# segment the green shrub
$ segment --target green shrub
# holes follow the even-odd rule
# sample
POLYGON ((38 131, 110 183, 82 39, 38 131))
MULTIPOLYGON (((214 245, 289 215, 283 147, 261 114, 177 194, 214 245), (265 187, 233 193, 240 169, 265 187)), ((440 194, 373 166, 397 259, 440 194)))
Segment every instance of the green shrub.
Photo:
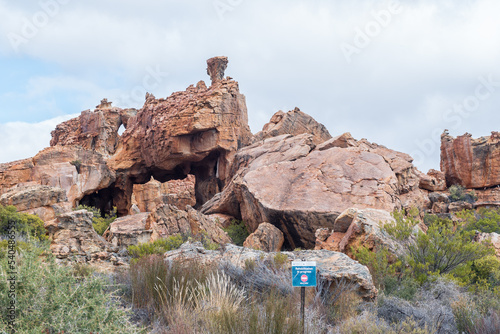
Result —
POLYGON ((74 211, 79 210, 86 210, 93 213, 92 224, 95 230, 99 235, 103 235, 110 225, 117 217, 117 210, 115 206, 109 214, 106 214, 103 218, 100 209, 90 206, 80 205, 74 209, 74 211))
POLYGON ((465 221, 467 229, 473 231, 477 230, 478 231, 488 233, 500 233, 500 208, 480 208, 477 212, 470 210, 465 210, 459 213, 458 212, 456 216, 465 221))
POLYGON ((477 199, 477 195, 476 194, 473 190, 467 193, 465 187, 464 187, 460 185, 452 185, 448 190, 450 194, 449 196, 448 196, 451 202, 462 201, 466 201, 470 203, 474 203, 477 199))
MULTIPOLYGON (((128 315, 119 305, 114 296, 106 292, 106 281, 97 276, 89 276, 85 278, 77 278, 72 275, 73 269, 56 263, 49 250, 44 248, 36 248, 29 252, 21 251, 16 258, 16 307, 17 311, 16 328, 18 333, 140 333, 139 329, 128 322, 128 315), (40 256, 41 252, 45 254, 43 263, 40 256)), ((9 305, 7 273, 10 272, 7 258, 0 259, 0 305, 9 305)), ((4 333, 9 332, 5 311, 3 307, 0 316, 0 332, 4 333)))
POLYGON ((152 242, 148 242, 137 245, 132 245, 128 247, 128 251, 130 256, 135 259, 150 255, 161 255, 168 251, 176 249, 180 247, 186 240, 180 235, 174 235, 166 238, 156 240, 152 242))
POLYGON ((451 273, 460 266, 479 259, 485 256, 493 254, 492 248, 488 245, 481 243, 472 242, 474 235, 474 231, 468 231, 463 224, 455 225, 450 219, 438 219, 428 228, 427 233, 417 232, 416 235, 411 237, 413 228, 417 223, 415 219, 411 217, 406 218, 400 213, 394 213, 395 222, 388 223, 382 228, 388 233, 404 245, 407 254, 402 262, 408 265, 416 280, 422 283, 426 281, 433 275, 451 273))
POLYGON ((273 264, 277 269, 281 269, 285 267, 289 263, 289 259, 287 255, 280 252, 278 252, 274 255, 273 260, 273 264))
POLYGON ((9 225, 13 223, 13 227, 16 232, 16 238, 24 237, 34 241, 40 241, 47 240, 46 231, 44 227, 44 222, 37 216, 24 213, 18 213, 16 208, 13 206, 4 206, 0 205, 0 236, 6 235, 9 231, 9 225))
POLYGON ((232 220, 231 225, 224 229, 224 231, 228 233, 228 235, 231 239, 235 245, 242 246, 244 242, 249 235, 249 232, 247 227, 244 221, 232 220))

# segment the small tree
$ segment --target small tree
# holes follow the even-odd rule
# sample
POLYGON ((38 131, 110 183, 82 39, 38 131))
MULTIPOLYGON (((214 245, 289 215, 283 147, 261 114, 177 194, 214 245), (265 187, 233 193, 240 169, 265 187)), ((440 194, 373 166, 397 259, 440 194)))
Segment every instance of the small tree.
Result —
POLYGON ((416 222, 413 218, 406 218, 400 213, 394 214, 395 222, 389 223, 384 226, 386 232, 404 244, 406 252, 405 261, 413 271, 415 276, 418 281, 423 282, 427 280, 429 275, 450 273, 462 264, 466 264, 472 261, 477 260, 494 252, 490 244, 473 242, 474 232, 466 229, 464 224, 455 225, 450 219, 437 219, 428 229, 426 234, 420 231, 411 234, 416 222))

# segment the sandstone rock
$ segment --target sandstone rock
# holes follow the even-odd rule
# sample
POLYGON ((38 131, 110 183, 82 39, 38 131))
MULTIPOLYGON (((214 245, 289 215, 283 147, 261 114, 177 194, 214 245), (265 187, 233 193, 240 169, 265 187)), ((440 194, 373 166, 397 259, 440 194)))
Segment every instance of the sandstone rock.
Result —
POLYGON ((232 224, 235 219, 234 217, 228 215, 222 214, 214 214, 206 216, 209 218, 216 224, 222 228, 227 228, 232 224))
POLYGON ((152 227, 153 232, 152 236, 152 240, 154 240, 177 234, 186 235, 190 235, 197 237, 204 233, 214 242, 221 244, 226 244, 231 242, 230 238, 227 235, 214 221, 191 207, 187 207, 187 211, 180 210, 174 206, 170 205, 160 205, 153 214, 153 223, 152 227))
POLYGON ((331 149, 329 148, 338 147, 342 148, 353 147, 359 147, 358 143, 352 136, 349 132, 343 134, 330 139, 330 140, 325 141, 317 146, 316 149, 321 151, 331 149))
POLYGON ((351 256, 352 256, 352 249, 357 249, 361 247, 365 247, 371 250, 376 250, 378 246, 389 250, 392 254, 401 254, 403 250, 401 246, 391 237, 387 233, 381 229, 383 225, 389 222, 394 222, 394 218, 387 211, 371 209, 355 210, 349 209, 349 216, 353 217, 351 224, 339 244, 339 251, 351 256))
POLYGON ((448 208, 449 212, 459 212, 463 210, 470 210, 473 208, 473 204, 463 201, 456 201, 458 202, 453 202, 448 205, 448 208))
POLYGON ((445 202, 434 202, 432 206, 432 213, 436 214, 443 213, 447 213, 449 204, 445 202))
POLYGON ((212 82, 212 85, 216 82, 220 81, 224 79, 224 73, 227 67, 228 62, 228 58, 223 56, 218 56, 220 57, 214 57, 207 60, 207 73, 210 77, 212 82))
POLYGON ((118 209, 119 213, 126 214, 131 206, 131 197, 134 183, 146 183, 152 174, 156 180, 162 182, 192 174, 196 176, 196 197, 198 205, 201 205, 219 191, 226 181, 229 166, 236 151, 250 142, 252 137, 248 124, 247 111, 244 97, 239 91, 238 83, 228 79, 221 79, 208 88, 201 82, 196 86, 189 86, 186 91, 174 93, 166 99, 157 99, 150 96, 138 114, 128 120, 127 129, 121 138, 115 154, 108 162, 109 166, 118 172, 117 186, 122 190, 121 205, 118 209))
POLYGON ((441 137, 441 170, 445 173, 446 181, 448 186, 459 184, 467 188, 482 188, 500 185, 500 134, 497 132, 492 132, 491 136, 483 137, 476 139, 472 139, 470 134, 466 134, 453 139, 446 130, 441 137))
POLYGON ((419 187, 423 189, 435 192, 436 191, 444 191, 447 189, 445 176, 443 172, 432 169, 426 174, 419 172, 418 171, 418 175, 420 179, 419 187))
POLYGON ((152 218, 151 213, 146 212, 119 218, 112 222, 106 234, 104 235, 107 240, 116 247, 125 248, 131 245, 135 245, 151 241, 152 233, 153 235, 152 224, 152 218))
POLYGON ((434 192, 429 194, 429 198, 432 203, 438 202, 443 203, 449 203, 450 201, 448 195, 447 195, 443 193, 438 193, 434 192))
POLYGON ((333 226, 333 231, 345 233, 349 228, 353 221, 355 219, 359 212, 358 210, 353 208, 349 208, 340 214, 336 219, 333 226))
POLYGON ((272 225, 264 222, 260 224, 255 232, 249 235, 243 244, 244 247, 251 248, 268 252, 276 252, 280 251, 282 246, 284 242, 284 238, 283 234, 279 229, 272 225))
POLYGON ((16 207, 18 211, 37 215, 44 221, 53 220, 57 215, 71 210, 71 204, 67 202, 66 192, 62 189, 55 187, 36 185, 22 185, 10 189, 2 195, 0 197, 0 204, 5 206, 12 205, 16 207))
POLYGON ((0 164, 0 194, 4 193, 14 186, 43 185, 63 189, 66 193, 69 203, 74 205, 85 196, 101 189, 107 188, 114 183, 116 177, 114 172, 108 167, 104 158, 100 153, 83 149, 78 147, 64 146, 57 146, 44 149, 32 158, 13 163, 5 164, 0 164), (77 161, 79 168, 75 167, 77 161))
MULTIPOLYGON (((318 276, 327 282, 331 282, 333 287, 342 280, 349 284, 353 284, 356 288, 355 290, 362 297, 366 299, 372 299, 376 297, 377 291, 373 284, 372 279, 367 267, 360 264, 341 253, 323 250, 307 250, 309 251, 286 252, 280 252, 287 256, 290 262, 295 260, 310 261, 317 261, 318 276)), ((179 249, 171 251, 165 253, 165 260, 179 262, 194 260, 201 263, 218 266, 228 264, 241 268, 245 268, 245 262, 249 261, 259 261, 267 256, 274 257, 276 253, 267 253, 262 251, 239 247, 234 245, 227 245, 222 251, 213 251, 205 250, 201 244, 197 243, 185 243, 179 249)))
POLYGON ((315 239, 314 233, 319 227, 332 228, 335 220, 347 208, 375 208, 391 212, 401 204, 397 197, 405 184, 408 190, 417 189, 402 181, 405 168, 412 169, 410 158, 398 153, 391 153, 388 149, 372 144, 361 143, 359 147, 340 148, 336 147, 321 151, 313 150, 312 135, 304 134, 296 136, 286 136, 274 137, 241 149, 236 155, 231 174, 235 176, 216 201, 202 208, 205 213, 224 213, 244 220, 253 232, 261 221, 267 221, 278 227, 284 234, 290 248, 304 247, 309 248, 314 247, 315 239), (393 167, 401 174, 399 179, 393 167))
POLYGON ((494 187, 496 188, 478 189, 474 190, 476 195, 477 195, 477 200, 474 204, 475 209, 476 208, 485 207, 499 207, 500 205, 500 187, 494 187))
POLYGON ((118 131, 123 122, 123 118, 128 120, 132 114, 136 113, 136 109, 130 109, 124 110, 120 108, 112 108, 111 103, 104 99, 98 107, 93 111, 87 110, 82 112, 81 115, 58 125, 52 133, 51 146, 61 145, 62 146, 80 146, 88 150, 94 150, 104 155, 112 155, 115 151, 120 137, 118 131))
POLYGON ((163 204, 170 204, 184 210, 189 206, 193 206, 196 204, 195 193, 195 179, 193 175, 188 175, 184 180, 173 180, 162 183, 153 179, 145 184, 135 184, 133 187, 133 194, 132 205, 136 205, 140 212, 149 212, 154 211, 157 206, 163 204))
POLYGON ((92 213, 85 210, 80 210, 62 214, 54 220, 46 222, 45 226, 51 241, 50 250, 59 258, 66 258, 69 256, 81 256, 91 258, 92 254, 116 251, 116 248, 112 247, 107 241, 96 233, 92 225, 92 213))
POLYGON ((61 188, 39 185, 33 185, 29 186, 22 186, 11 188, 0 197, 0 204, 5 206, 10 205, 14 205, 20 211, 24 211, 40 207, 50 206, 54 204, 67 201, 67 197, 65 191, 61 188))
POLYGON ((345 235, 345 233, 341 232, 333 232, 325 228, 316 230, 316 235, 315 250, 326 250, 339 252, 339 246, 340 242, 345 235))
POLYGON ((254 142, 261 141, 268 138, 275 137, 286 134, 297 135, 307 133, 313 135, 313 143, 317 145, 330 139, 331 136, 325 126, 319 123, 310 116, 303 112, 298 108, 295 109, 286 113, 279 111, 273 115, 269 123, 265 124, 262 131, 256 134, 254 138, 254 142))

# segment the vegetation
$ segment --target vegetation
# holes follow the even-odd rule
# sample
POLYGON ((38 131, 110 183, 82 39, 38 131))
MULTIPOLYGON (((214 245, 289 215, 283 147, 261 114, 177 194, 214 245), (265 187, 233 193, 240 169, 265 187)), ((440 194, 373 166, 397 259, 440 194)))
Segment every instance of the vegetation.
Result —
MULTIPOLYGON (((140 333, 139 329, 134 326, 129 322, 127 312, 120 307, 114 295, 106 292, 106 279, 89 274, 85 277, 73 274, 78 273, 72 268, 57 264, 47 247, 35 247, 28 251, 20 251, 16 257, 16 304, 17 313, 16 322, 16 331, 22 333, 140 333)), ((0 259, 0 305, 9 305, 9 288, 6 274, 10 272, 7 257, 0 259)), ((9 333, 7 316, 2 309, 0 316, 0 332, 9 333)))
POLYGON ((79 205, 73 210, 86 210, 93 213, 92 224, 94 228, 99 235, 103 235, 105 231, 109 228, 110 224, 117 218, 117 210, 115 206, 110 213, 108 213, 103 216, 100 209, 90 206, 83 205, 79 205))
POLYGON ((231 239, 235 245, 242 246, 244 242, 249 235, 249 232, 247 227, 244 221, 232 220, 231 225, 224 229, 224 230, 228 235, 231 239))
POLYGON ((136 259, 150 255, 161 255, 168 251, 178 248, 187 240, 180 235, 175 235, 165 238, 156 240, 152 242, 143 243, 138 245, 132 245, 128 247, 128 253, 132 258, 136 259))
POLYGON ((38 217, 33 215, 22 213, 18 213, 14 206, 4 206, 0 205, 0 235, 6 235, 12 227, 16 232, 16 236, 19 238, 32 239, 38 241, 47 240, 46 232, 45 230, 43 221, 38 217))
POLYGON ((460 185, 452 185, 448 190, 450 194, 449 196, 448 196, 451 202, 461 201, 465 201, 470 203, 474 203, 477 199, 477 196, 473 190, 467 193, 465 187, 464 187, 460 185))
POLYGON ((487 208, 480 208, 477 212, 470 210, 466 210, 461 212, 456 215, 464 221, 468 230, 473 231, 478 231, 487 233, 491 233, 495 232, 500 234, 500 208, 491 209, 487 208))
POLYGON ((78 173, 80 173, 82 162, 81 160, 75 160, 70 162, 71 165, 75 166, 76 169, 78 173))

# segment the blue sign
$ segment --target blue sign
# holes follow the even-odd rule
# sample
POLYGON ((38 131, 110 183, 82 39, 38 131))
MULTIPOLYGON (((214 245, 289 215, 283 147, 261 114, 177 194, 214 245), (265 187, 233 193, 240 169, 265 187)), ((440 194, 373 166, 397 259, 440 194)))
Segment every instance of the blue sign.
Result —
POLYGON ((292 287, 316 287, 316 261, 292 261, 292 287))

